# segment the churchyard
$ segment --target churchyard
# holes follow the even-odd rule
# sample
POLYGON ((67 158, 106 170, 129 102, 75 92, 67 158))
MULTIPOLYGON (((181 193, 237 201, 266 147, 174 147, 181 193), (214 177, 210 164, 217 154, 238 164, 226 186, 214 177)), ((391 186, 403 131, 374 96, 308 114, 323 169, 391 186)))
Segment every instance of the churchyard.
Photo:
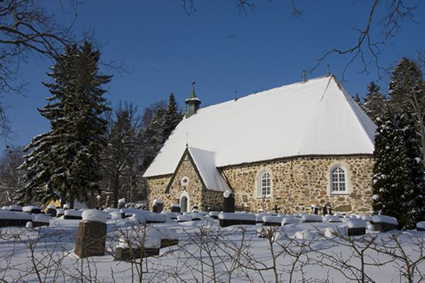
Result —
POLYGON ((0 257, 0 282, 253 282, 421 282, 425 272, 425 227, 422 221, 415 230, 394 230, 397 225, 396 219, 384 216, 346 215, 337 214, 324 216, 312 214, 282 215, 274 213, 230 213, 194 211, 190 213, 165 212, 155 213, 133 208, 115 209, 110 208, 103 210, 69 211, 58 217, 0 209, 0 257), (34 228, 37 221, 44 221, 44 225, 34 228), (27 224, 21 224, 26 218, 27 224), (4 218, 9 218, 7 225, 4 218), (66 215, 74 215, 67 219, 66 215))

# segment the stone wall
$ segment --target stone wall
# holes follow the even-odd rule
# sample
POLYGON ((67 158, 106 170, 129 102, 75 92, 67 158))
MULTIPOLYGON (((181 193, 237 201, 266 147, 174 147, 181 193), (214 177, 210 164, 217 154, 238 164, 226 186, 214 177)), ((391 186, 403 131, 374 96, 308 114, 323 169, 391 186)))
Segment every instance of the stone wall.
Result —
POLYGON ((281 208, 280 212, 289 213, 310 212, 313 204, 320 206, 324 204, 331 204, 333 210, 348 213, 355 213, 368 214, 372 213, 372 186, 373 156, 353 156, 351 157, 301 157, 235 166, 229 166, 221 169, 235 193, 236 204, 239 210, 256 211, 263 209, 269 211, 276 205, 281 208), (347 172, 348 193, 342 194, 332 194, 330 186, 330 173, 332 168, 337 165, 342 166, 347 172), (257 182, 259 173, 266 170, 272 174, 272 196, 268 198, 259 198, 257 194, 257 182))
POLYGON ((190 210, 194 205, 198 205, 198 208, 202 210, 207 210, 208 208, 221 210, 223 197, 221 192, 212 191, 205 188, 203 183, 198 174, 188 154, 186 153, 180 163, 177 171, 172 182, 168 192, 166 190, 170 182, 172 175, 160 177, 151 177, 147 179, 149 188, 148 199, 150 205, 152 208, 152 203, 154 199, 162 199, 164 202, 164 208, 170 211, 170 204, 179 204, 180 196, 183 194, 187 196, 189 200, 188 206, 190 210), (186 186, 181 185, 183 177, 187 177, 189 181, 186 186))
MULTIPOLYGON (((330 204, 335 212, 372 214, 372 184, 373 156, 333 157, 300 157, 231 166, 220 168, 227 180, 230 187, 234 190, 237 209, 256 212, 262 209, 269 211, 276 205, 281 208, 280 212, 288 213, 311 212, 311 205, 315 204, 319 206, 330 204), (347 172, 348 193, 342 194, 332 194, 330 187, 330 173, 332 168, 337 165, 342 166, 347 172), (272 197, 262 199, 257 196, 257 184, 258 174, 265 170, 270 171, 272 178, 272 197)), ((149 194, 149 200, 150 206, 154 199, 161 198, 164 202, 164 207, 169 210, 172 203, 179 203, 179 197, 185 191, 180 180, 185 176, 189 178, 186 190, 190 200, 190 207, 197 203, 200 209, 207 209, 207 206, 221 210, 223 196, 221 192, 216 192, 205 189, 187 153, 183 158, 179 168, 168 193, 165 191, 170 181, 171 175, 159 177, 148 178, 149 194)))

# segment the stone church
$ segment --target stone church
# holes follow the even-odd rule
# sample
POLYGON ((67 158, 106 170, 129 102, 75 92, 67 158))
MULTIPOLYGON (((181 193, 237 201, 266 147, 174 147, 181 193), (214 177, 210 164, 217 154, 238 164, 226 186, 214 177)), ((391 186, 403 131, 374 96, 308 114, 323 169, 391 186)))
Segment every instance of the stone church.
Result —
POLYGON ((204 108, 199 108, 201 102, 194 90, 186 101, 186 116, 176 128, 144 175, 148 181, 150 206, 155 199, 163 200, 165 208, 169 210, 172 204, 179 204, 184 212, 196 205, 204 211, 208 208, 221 210, 224 191, 230 189, 234 194, 237 209, 247 211, 271 210, 276 204, 282 213, 310 212, 312 206, 330 205, 334 212, 372 214, 372 178, 375 125, 347 92, 335 77, 331 75, 272 89, 204 108))

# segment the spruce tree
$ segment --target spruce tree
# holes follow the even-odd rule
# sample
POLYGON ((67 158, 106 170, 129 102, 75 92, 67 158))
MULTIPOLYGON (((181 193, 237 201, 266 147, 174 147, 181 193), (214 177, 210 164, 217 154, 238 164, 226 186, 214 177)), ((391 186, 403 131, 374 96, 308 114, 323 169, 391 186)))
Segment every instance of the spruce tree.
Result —
POLYGON ((414 120, 416 129, 420 136, 422 152, 422 161, 425 167, 425 83, 423 79, 423 75, 420 69, 416 63, 406 58, 402 58, 392 72, 392 79, 389 85, 389 92, 391 99, 391 106, 395 109, 400 112, 408 113, 413 120, 414 120))
POLYGON ((152 120, 148 128, 144 131, 143 136, 143 146, 142 159, 143 157, 142 166, 142 170, 146 170, 154 159, 161 148, 165 140, 164 136, 164 132, 163 128, 166 109, 161 108, 157 108, 154 115, 153 114, 152 120))
POLYGON ((178 110, 178 106, 175 100, 173 92, 169 97, 169 102, 165 109, 161 103, 155 105, 154 115, 150 114, 152 111, 151 107, 145 109, 145 117, 148 113, 151 118, 148 126, 144 130, 142 134, 143 139, 142 156, 143 161, 141 167, 142 171, 146 170, 154 159, 172 132, 178 124, 182 120, 183 116, 178 110))
POLYGON ((90 43, 86 42, 80 47, 74 45, 67 48, 65 54, 57 57, 55 65, 49 75, 52 79, 52 83, 45 84, 52 96, 48 98, 49 104, 38 112, 50 121, 51 130, 46 133, 34 138, 26 148, 30 153, 21 167, 26 171, 25 179, 27 183, 23 191, 22 199, 33 199, 41 201, 45 201, 50 198, 61 198, 63 203, 69 200, 72 208, 74 198, 85 202, 90 191, 98 190, 98 184, 101 179, 100 164, 100 153, 105 144, 106 120, 101 116, 108 108, 103 97, 105 91, 101 86, 111 81, 111 76, 98 75, 99 51, 93 49, 90 43))
POLYGON ((366 114, 376 123, 376 119, 382 114, 382 109, 384 109, 384 106, 386 102, 385 96, 380 93, 380 87, 377 85, 372 80, 367 86, 367 93, 362 104, 361 105, 366 114))
POLYGON ((178 106, 175 100, 174 94, 172 92, 169 97, 169 100, 166 112, 164 118, 162 127, 163 129, 163 136, 164 142, 166 141, 172 132, 182 119, 182 115, 178 110, 178 106))
POLYGON ((357 94, 353 97, 355 102, 359 105, 361 106, 362 104, 361 99, 358 93, 355 93, 357 94))
POLYGON ((375 213, 393 216, 398 219, 400 228, 411 229, 415 227, 415 223, 424 219, 425 192, 424 169, 421 159, 421 153, 419 145, 419 137, 408 114, 394 114, 389 111, 381 117, 377 119, 377 129, 375 139, 375 149, 374 154, 375 160, 373 182, 373 206, 375 213))

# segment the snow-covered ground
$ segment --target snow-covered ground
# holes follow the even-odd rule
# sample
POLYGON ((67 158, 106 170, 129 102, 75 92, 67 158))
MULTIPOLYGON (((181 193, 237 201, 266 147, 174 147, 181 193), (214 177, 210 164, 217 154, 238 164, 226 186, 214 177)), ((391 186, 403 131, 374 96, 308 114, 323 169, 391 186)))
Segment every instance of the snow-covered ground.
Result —
POLYGON ((139 278, 144 282, 326 282, 409 282, 409 275, 414 282, 420 282, 425 271, 425 232, 411 231, 393 231, 386 233, 379 233, 369 230, 365 236, 348 237, 342 235, 346 234, 348 218, 339 223, 296 223, 283 226, 267 227, 260 225, 243 225, 220 228, 217 220, 207 217, 203 221, 173 222, 150 225, 150 229, 158 229, 159 233, 149 233, 142 235, 142 231, 148 231, 131 217, 126 219, 107 220, 107 251, 105 256, 81 259, 73 253, 77 231, 80 220, 50 219, 50 227, 28 228, 12 227, 0 228, 0 282, 139 282, 139 278), (163 233, 179 239, 180 244, 160 249, 160 255, 137 260, 133 263, 115 260, 115 247, 120 244, 119 239, 129 235, 143 237, 150 234, 160 237, 163 233))

